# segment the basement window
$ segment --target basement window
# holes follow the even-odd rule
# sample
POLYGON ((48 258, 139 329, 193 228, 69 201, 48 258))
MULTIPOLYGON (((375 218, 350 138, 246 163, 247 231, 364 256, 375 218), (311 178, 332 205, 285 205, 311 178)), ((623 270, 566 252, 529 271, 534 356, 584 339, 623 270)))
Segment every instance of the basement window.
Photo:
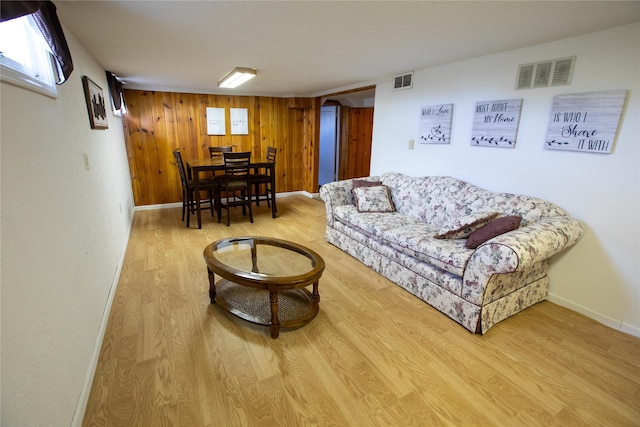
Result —
POLYGON ((0 74, 1 80, 7 83, 40 93, 53 98, 57 98, 56 82, 53 70, 53 57, 49 47, 37 26, 35 21, 31 15, 27 15, 0 23, 0 74))

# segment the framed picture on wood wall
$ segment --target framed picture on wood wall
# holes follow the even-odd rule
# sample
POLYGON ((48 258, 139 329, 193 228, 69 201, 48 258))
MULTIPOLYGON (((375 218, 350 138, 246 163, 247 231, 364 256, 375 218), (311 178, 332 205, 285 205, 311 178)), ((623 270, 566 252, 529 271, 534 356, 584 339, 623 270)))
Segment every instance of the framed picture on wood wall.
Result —
POLYGON ((82 79, 84 91, 90 123, 92 129, 108 129, 106 107, 106 102, 102 88, 86 76, 82 76, 82 79))

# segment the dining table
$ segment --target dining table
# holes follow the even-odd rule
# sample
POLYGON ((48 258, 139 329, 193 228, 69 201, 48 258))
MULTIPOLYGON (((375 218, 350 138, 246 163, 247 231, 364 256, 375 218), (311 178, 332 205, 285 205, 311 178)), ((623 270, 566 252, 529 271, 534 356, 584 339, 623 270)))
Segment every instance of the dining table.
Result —
MULTIPOLYGON (((197 220, 198 228, 201 228, 200 190, 199 181, 201 173, 206 172, 225 171, 224 159, 220 158, 191 158, 186 160, 188 179, 193 180, 195 199, 197 220)), ((254 171, 261 168, 268 168, 271 181, 271 188, 276 189, 275 161, 270 161, 264 158, 251 159, 250 166, 254 171)), ((277 214, 275 195, 271 204, 272 216, 275 219, 277 214)))

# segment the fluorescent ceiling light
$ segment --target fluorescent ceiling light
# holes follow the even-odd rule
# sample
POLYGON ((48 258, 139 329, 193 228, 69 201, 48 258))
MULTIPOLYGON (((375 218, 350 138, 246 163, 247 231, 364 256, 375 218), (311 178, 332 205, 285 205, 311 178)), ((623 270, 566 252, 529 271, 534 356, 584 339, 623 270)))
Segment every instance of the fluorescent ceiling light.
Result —
POLYGON ((218 82, 218 87, 225 88, 234 88, 242 84, 247 81, 256 76, 256 70, 251 68, 236 67, 228 73, 221 79, 218 82))

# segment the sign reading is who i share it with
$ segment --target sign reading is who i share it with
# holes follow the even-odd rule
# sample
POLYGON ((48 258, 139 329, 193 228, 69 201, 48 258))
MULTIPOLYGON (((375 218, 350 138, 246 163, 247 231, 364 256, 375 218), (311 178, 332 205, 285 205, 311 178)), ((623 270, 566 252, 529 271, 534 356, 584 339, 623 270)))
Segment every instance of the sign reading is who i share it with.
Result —
POLYGON ((583 151, 607 154, 611 152, 618 128, 623 107, 627 93, 625 89, 608 91, 560 95, 554 97, 545 148, 553 150, 583 151))

